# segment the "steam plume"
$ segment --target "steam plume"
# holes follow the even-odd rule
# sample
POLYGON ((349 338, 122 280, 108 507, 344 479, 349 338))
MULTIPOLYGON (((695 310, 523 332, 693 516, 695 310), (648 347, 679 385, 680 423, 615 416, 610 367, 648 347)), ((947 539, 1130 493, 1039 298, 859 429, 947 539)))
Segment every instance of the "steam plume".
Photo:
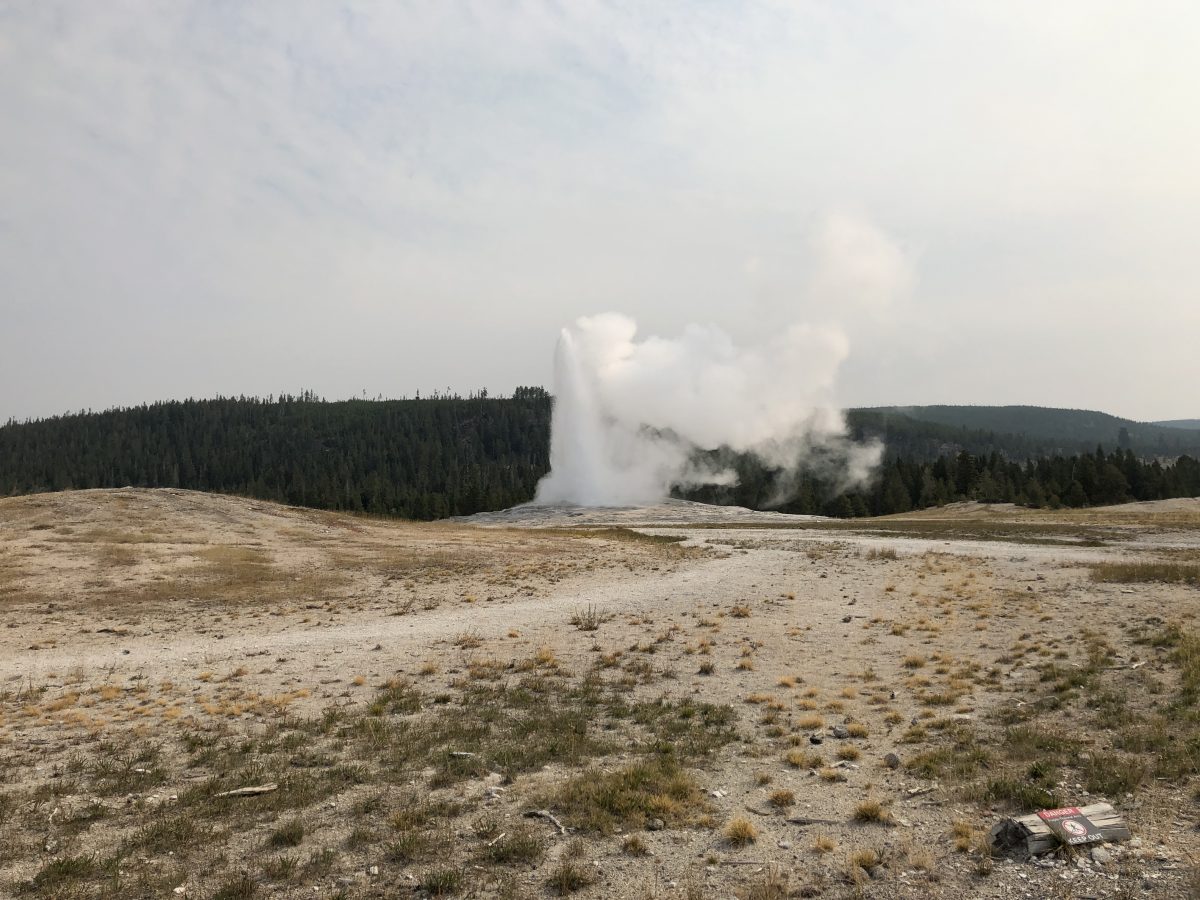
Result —
MULTIPOLYGON (((844 416, 833 404, 834 379, 850 345, 841 327, 795 324, 761 345, 740 348, 716 326, 690 325, 676 338, 638 337, 636 323, 626 315, 608 313, 580 319, 562 331, 557 347, 550 473, 539 483, 534 503, 615 506, 647 504, 666 498, 673 486, 735 483, 734 472, 705 465, 697 451, 730 450, 754 455, 783 474, 777 481, 783 502, 799 471, 809 468, 841 490, 864 482, 878 463, 882 446, 856 444, 847 438, 844 416)), ((894 298, 906 292, 913 279, 906 256, 883 232, 859 217, 836 211, 818 229, 811 246, 809 296, 820 308, 836 308, 848 321, 865 315, 875 322, 894 298)))
POLYGON ((791 472, 819 455, 826 467, 836 459, 845 485, 863 481, 878 461, 880 447, 856 445, 846 439, 843 415, 828 403, 833 377, 849 346, 839 329, 796 325, 761 347, 739 348, 719 328, 691 325, 678 338, 636 338, 636 322, 622 314, 610 313, 581 319, 561 333, 556 354, 556 398, 552 422, 551 471, 538 486, 535 503, 616 506, 651 503, 663 499, 674 485, 728 484, 737 480, 731 471, 701 468, 695 462, 695 451, 728 448, 757 455, 771 465, 791 472))

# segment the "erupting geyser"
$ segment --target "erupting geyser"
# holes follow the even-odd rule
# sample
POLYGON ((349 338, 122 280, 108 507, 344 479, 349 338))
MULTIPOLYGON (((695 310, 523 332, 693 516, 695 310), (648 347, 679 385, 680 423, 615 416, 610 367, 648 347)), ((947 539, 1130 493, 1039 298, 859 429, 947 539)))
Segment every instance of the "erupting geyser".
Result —
POLYGON ((552 474, 539 483, 538 498, 543 503, 567 502, 584 506, 597 506, 643 502, 657 493, 652 486, 633 484, 626 476, 614 448, 608 446, 606 430, 599 414, 592 387, 580 363, 571 332, 563 328, 556 350, 555 363, 556 400, 553 413, 550 458, 552 474))
POLYGON ((866 478, 880 457, 880 446, 853 444, 846 436, 843 415, 829 403, 833 377, 848 348, 839 329, 795 325, 761 347, 739 348, 716 327, 689 326, 679 338, 635 340, 637 324, 627 317, 613 313, 582 318, 561 334, 557 348, 550 459, 552 471, 539 483, 536 505, 627 506, 659 502, 677 485, 730 484, 737 479, 732 471, 698 463, 696 451, 724 448, 758 456, 769 465, 792 473, 804 465, 819 466, 823 475, 848 486, 866 478))

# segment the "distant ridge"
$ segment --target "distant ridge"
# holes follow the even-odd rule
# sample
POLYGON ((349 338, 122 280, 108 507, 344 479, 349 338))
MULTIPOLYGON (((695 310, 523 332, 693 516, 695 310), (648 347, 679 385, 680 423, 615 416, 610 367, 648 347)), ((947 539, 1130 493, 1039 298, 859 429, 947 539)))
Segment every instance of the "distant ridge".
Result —
POLYGON ((1180 419, 1176 420, 1167 420, 1150 423, 1156 425, 1169 428, 1196 430, 1200 430, 1200 419, 1180 419))
POLYGON ((1129 449, 1141 456, 1176 456, 1182 454, 1196 455, 1200 450, 1200 420, 1181 420, 1177 423, 1143 423, 1096 411, 1027 406, 980 406, 931 405, 923 406, 865 408, 852 411, 851 416, 877 417, 885 421, 891 417, 967 430, 1022 437, 1032 444, 1029 455, 1041 455, 1057 452, 1067 453, 1094 449, 1098 444, 1108 449, 1129 449))

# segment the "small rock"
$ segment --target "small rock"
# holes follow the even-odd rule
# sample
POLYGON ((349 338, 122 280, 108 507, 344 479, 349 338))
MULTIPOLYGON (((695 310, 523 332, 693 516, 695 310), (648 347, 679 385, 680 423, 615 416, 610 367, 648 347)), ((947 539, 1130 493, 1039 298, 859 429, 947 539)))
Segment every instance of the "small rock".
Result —
POLYGON ((894 752, 890 752, 884 756, 884 762, 887 767, 891 769, 895 769, 899 768, 901 761, 899 755, 894 752))
POLYGON ((1092 848, 1090 855, 1093 862, 1101 865, 1109 863, 1113 858, 1112 853, 1107 849, 1100 846, 1092 848))
POLYGON ((823 738, 816 734, 812 734, 809 738, 811 744, 815 745, 819 745, 823 743, 823 738))
POLYGON ((780 840, 777 844, 778 848, 783 849, 790 849, 792 846, 791 842, 786 840, 780 840))
POLYGON ((368 874, 371 876, 377 876, 379 873, 379 868, 377 865, 373 865, 368 868, 368 874))
POLYGON ((182 896, 186 893, 186 887, 183 885, 173 888, 173 892, 175 895, 182 896))
POLYGON ((647 830, 652 831, 659 831, 665 829, 665 822, 659 818, 652 818, 647 824, 647 830))
POLYGON ((833 737, 839 739, 848 739, 850 736, 848 729, 842 724, 832 726, 831 732, 833 737))

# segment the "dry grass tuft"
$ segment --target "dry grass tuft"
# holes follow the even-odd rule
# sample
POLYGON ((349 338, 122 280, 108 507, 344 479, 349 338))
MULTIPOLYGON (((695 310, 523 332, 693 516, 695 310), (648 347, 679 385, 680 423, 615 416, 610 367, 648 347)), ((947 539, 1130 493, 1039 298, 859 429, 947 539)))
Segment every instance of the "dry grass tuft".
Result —
POLYGON ((822 755, 816 752, 799 748, 793 748, 786 753, 784 759, 787 764, 795 768, 803 768, 812 769, 822 765, 824 761, 822 755))
POLYGON ((725 838, 731 846, 740 847, 746 846, 755 842, 759 835, 758 829, 751 821, 744 817, 740 816, 731 819, 724 829, 725 838))
POLYGON ((852 815, 853 820, 865 824, 872 824, 891 825, 893 820, 891 813, 883 803, 874 799, 867 799, 857 804, 852 815))
POLYGON ((769 801, 771 805, 780 808, 785 808, 794 804, 795 800, 795 795, 793 791, 786 789, 777 789, 770 794, 769 801))

